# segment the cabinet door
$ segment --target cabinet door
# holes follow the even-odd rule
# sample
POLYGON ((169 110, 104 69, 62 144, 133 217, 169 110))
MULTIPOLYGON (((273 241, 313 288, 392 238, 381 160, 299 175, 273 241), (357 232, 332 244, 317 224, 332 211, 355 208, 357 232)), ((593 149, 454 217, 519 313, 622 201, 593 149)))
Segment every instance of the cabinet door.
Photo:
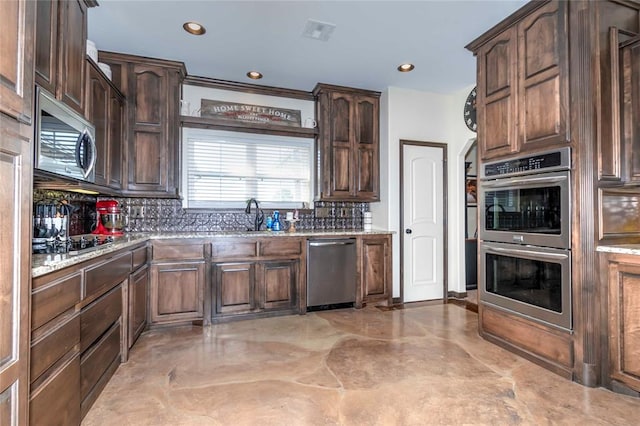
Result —
POLYGON ((517 150, 516 129, 517 63, 517 36, 515 28, 511 28, 493 39, 479 49, 477 55, 478 59, 477 94, 478 141, 481 159, 489 159, 511 154, 517 150))
POLYGON ((380 236, 382 237, 367 237, 362 239, 360 264, 361 268, 361 281, 363 302, 375 300, 386 300, 389 304, 391 297, 391 242, 390 237, 380 236))
POLYGON ((167 190, 168 165, 167 102, 167 94, 168 88, 166 71, 160 67, 135 64, 133 69, 131 86, 135 94, 135 105, 132 116, 133 119, 129 153, 129 166, 128 189, 134 191, 156 191, 163 192, 167 190))
POLYGON ((611 378, 619 381, 636 391, 640 392, 640 265, 611 263, 609 269, 609 330, 610 372, 611 378))
POLYGON ((291 309, 295 308, 297 304, 297 291, 296 280, 299 261, 294 260, 280 261, 263 262, 259 264, 258 281, 258 303, 260 308, 266 310, 291 309))
POLYGON ((335 199, 348 198, 352 196, 353 175, 352 175, 354 168, 352 154, 352 147, 351 142, 353 135, 353 114, 352 110, 353 96, 340 93, 331 93, 330 100, 330 117, 331 125, 329 147, 330 157, 325 171, 325 176, 329 179, 328 186, 328 196, 335 199))
POLYGON ((636 37, 636 41, 625 46, 620 50, 622 82, 623 93, 622 100, 622 137, 624 145, 626 176, 627 180, 635 183, 640 182, 640 121, 638 118, 640 115, 640 41, 636 37))
POLYGON ((59 60, 58 71, 59 99, 79 113, 84 114, 84 97, 86 70, 85 64, 87 31, 87 10, 84 0, 69 0, 60 2, 60 7, 58 32, 58 50, 59 60))
POLYGON ((524 19, 518 26, 518 110, 519 152, 534 151, 549 147, 557 147, 569 142, 569 126, 570 114, 568 91, 568 40, 566 24, 566 2, 557 2, 553 1, 524 19))
POLYGON ((145 329, 147 322, 148 289, 149 275, 149 268, 144 266, 130 276, 129 283, 128 318, 128 347, 131 348, 139 336, 145 329))
POLYGON ((151 323, 171 322, 185 320, 199 320, 203 318, 204 262, 182 262, 178 263, 166 263, 151 265, 150 314, 151 323))
POLYGON ((109 181, 108 171, 109 147, 109 135, 110 119, 109 115, 110 93, 110 89, 108 84, 95 66, 87 60, 88 78, 87 91, 86 112, 85 116, 95 127, 95 141, 97 153, 97 160, 95 166, 95 183, 101 185, 107 185, 109 181))
POLYGON ((58 58, 57 53, 58 9, 59 5, 58 1, 37 1, 36 27, 35 60, 35 82, 55 96, 58 58))
POLYGON ((108 171, 108 186, 115 189, 122 189, 122 179, 123 149, 125 138, 124 119, 124 99, 117 93, 111 89, 109 103, 109 130, 108 134, 109 146, 108 171))
POLYGON ((379 103, 377 98, 366 97, 358 96, 355 102, 355 116, 357 124, 355 130, 353 151, 355 155, 353 175, 355 179, 353 186, 354 190, 354 195, 358 200, 365 201, 379 201, 379 103))
POLYGON ((253 311, 256 307, 254 289, 255 291, 255 263, 251 262, 239 262, 237 263, 217 263, 213 264, 214 289, 212 293, 215 294, 215 314, 219 315, 244 313, 253 311))
MULTIPOLYGON (((19 124, 15 121, 3 118, 0 128, 0 181, 2 185, 0 200, 5 208, 5 216, 0 222, 0 269, 2 276, 0 283, 0 424, 5 425, 24 424, 27 420, 28 383, 29 361, 29 292, 31 280, 31 259, 29 238, 31 232, 29 223, 32 187, 31 181, 32 147, 30 139, 32 135, 32 127, 19 124)), ((5 98, 0 96, 0 104, 4 104, 5 98)))
POLYGON ((31 124, 32 112, 34 40, 35 3, 28 0, 3 1, 0 11, 0 45, 1 52, 0 67, 0 111, 27 124, 31 124))

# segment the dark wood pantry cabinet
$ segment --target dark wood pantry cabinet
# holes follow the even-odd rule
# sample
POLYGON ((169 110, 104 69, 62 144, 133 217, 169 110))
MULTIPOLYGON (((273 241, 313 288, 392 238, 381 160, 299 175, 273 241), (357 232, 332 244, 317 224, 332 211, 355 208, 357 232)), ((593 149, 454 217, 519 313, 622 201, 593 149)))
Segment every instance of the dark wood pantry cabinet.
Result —
POLYGON ((126 98, 126 106, 125 110, 127 135, 127 149, 124 154, 124 162, 127 166, 124 175, 122 194, 126 196, 171 197, 177 197, 179 190, 179 153, 180 125, 178 108, 181 92, 181 84, 186 74, 186 70, 183 63, 102 51, 99 54, 100 61, 111 65, 114 84, 121 89, 126 98))
POLYGON ((22 425, 28 423, 29 379, 29 338, 30 334, 29 313, 29 291, 31 279, 31 220, 32 173, 33 159, 33 122, 32 117, 34 41, 35 37, 35 3, 29 0, 3 2, 0 8, 0 28, 3 33, 0 56, 0 179, 2 186, 0 201, 4 207, 4 215, 0 221, 0 270, 2 275, 0 287, 0 425, 22 425))
POLYGON ((380 201, 379 180, 379 92, 369 91, 318 83, 313 92, 316 97, 316 117, 318 124, 317 146, 319 162, 317 181, 318 185, 318 195, 321 200, 334 201, 380 201))
POLYGON ((35 82, 80 114, 84 114, 85 98, 86 69, 85 64, 87 32, 87 8, 98 5, 95 0, 55 0, 51 1, 37 1, 37 19, 35 61, 35 82))

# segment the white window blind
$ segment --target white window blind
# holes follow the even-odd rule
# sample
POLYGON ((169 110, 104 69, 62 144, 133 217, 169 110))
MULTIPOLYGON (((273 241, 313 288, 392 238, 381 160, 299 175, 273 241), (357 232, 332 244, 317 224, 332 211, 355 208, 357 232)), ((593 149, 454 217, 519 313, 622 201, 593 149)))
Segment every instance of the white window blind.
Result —
POLYGON ((183 132, 183 177, 182 182, 184 199, 183 206, 190 208, 224 208, 245 207, 248 198, 256 198, 262 207, 289 208, 299 208, 305 203, 310 203, 312 195, 313 139, 309 139, 185 128, 183 132))

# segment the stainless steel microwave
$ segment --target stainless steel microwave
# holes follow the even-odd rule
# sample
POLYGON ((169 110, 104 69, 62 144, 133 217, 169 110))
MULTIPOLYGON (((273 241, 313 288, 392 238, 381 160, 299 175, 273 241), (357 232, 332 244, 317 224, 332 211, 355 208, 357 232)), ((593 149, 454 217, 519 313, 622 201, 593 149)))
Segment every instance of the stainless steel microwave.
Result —
POLYGON ((89 182, 94 182, 95 173, 94 169, 97 158, 95 142, 95 128, 83 117, 57 100, 45 90, 38 88, 36 98, 37 111, 36 132, 35 168, 41 170, 63 176, 89 182))

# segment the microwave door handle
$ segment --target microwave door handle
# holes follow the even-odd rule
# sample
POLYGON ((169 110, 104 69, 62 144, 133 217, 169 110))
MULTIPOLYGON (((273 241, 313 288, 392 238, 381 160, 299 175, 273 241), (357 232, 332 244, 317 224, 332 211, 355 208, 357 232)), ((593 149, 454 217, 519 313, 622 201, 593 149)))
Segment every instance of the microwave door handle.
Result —
POLYGON ((561 182, 566 180, 568 178, 565 176, 553 176, 555 177, 520 178, 516 178, 505 181, 498 181, 484 182, 483 186, 486 188, 495 188, 510 187, 516 185, 524 185, 539 184, 556 183, 561 182))
POLYGON ((91 136, 87 129, 85 129, 80 136, 78 142, 76 149, 76 159, 77 163, 82 169, 84 178, 88 177, 95 166, 97 158, 97 154, 96 149, 95 142, 91 136), (85 164, 83 156, 81 154, 81 147, 84 147, 85 152, 88 152, 89 156, 90 156, 89 163, 85 164))
POLYGON ((86 135, 87 143, 90 148, 91 157, 90 162, 84 174, 84 177, 87 178, 91 173, 95 167, 97 160, 97 150, 95 140, 92 138, 90 133, 85 129, 86 135))
POLYGON ((520 254, 532 256, 539 259, 554 260, 560 260, 567 259, 569 255, 557 253, 544 253, 537 251, 526 250, 520 249, 508 249, 496 247, 489 247, 485 246, 485 251, 489 253, 502 254, 520 254))

